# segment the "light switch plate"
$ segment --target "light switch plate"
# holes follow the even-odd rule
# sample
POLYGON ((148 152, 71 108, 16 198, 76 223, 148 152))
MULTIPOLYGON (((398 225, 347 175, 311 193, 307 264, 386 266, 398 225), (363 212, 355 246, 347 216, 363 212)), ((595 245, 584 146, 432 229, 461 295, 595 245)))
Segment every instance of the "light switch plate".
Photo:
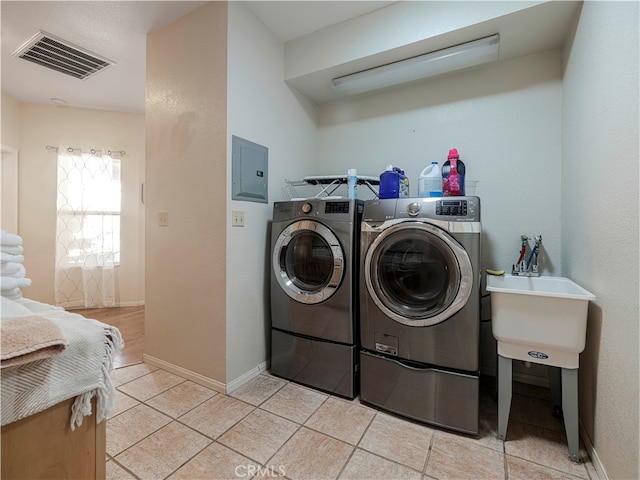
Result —
POLYGON ((162 212, 158 212, 158 225, 161 226, 168 226, 168 212, 164 211, 160 211, 162 212))
POLYGON ((239 227, 244 227, 245 223, 245 221, 244 216, 245 212, 240 210, 232 210, 232 226, 239 227))

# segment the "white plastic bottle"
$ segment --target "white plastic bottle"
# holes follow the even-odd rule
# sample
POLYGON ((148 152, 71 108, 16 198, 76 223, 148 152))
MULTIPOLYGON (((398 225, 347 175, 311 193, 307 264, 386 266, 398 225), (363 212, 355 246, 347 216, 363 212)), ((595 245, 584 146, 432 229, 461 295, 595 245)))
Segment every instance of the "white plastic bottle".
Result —
POLYGON ((441 172, 437 161, 434 161, 423 170, 419 177, 419 197, 441 197, 443 194, 443 186, 441 172))
POLYGON ((357 169, 348 169, 347 178, 347 194, 348 198, 353 198, 353 199, 357 198, 357 169))

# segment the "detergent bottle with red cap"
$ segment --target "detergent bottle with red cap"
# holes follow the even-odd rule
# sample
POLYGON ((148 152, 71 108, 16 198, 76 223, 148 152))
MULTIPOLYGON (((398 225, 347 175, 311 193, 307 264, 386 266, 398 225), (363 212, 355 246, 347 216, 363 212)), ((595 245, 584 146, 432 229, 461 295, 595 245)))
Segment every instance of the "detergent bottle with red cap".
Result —
POLYGON ((457 149, 450 149, 447 160, 442 167, 443 187, 443 196, 464 196, 465 194, 464 182, 465 176, 465 164, 459 159, 459 155, 457 149))

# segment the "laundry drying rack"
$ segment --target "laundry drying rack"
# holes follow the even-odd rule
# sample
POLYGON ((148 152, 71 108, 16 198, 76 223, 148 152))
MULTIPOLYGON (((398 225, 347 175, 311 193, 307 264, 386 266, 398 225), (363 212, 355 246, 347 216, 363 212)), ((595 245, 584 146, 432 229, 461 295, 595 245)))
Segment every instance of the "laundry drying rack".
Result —
MULTIPOLYGON (((307 198, 310 196, 299 195, 295 187, 319 186, 320 190, 313 196, 319 198, 333 196, 337 189, 348 183, 348 175, 321 175, 319 176, 309 176, 305 177, 301 180, 291 180, 285 179, 286 185, 283 190, 290 199, 299 198, 307 198)), ((365 186, 371 191, 375 198, 378 198, 378 187, 380 183, 379 177, 375 176, 356 176, 356 184, 359 186, 365 186)))

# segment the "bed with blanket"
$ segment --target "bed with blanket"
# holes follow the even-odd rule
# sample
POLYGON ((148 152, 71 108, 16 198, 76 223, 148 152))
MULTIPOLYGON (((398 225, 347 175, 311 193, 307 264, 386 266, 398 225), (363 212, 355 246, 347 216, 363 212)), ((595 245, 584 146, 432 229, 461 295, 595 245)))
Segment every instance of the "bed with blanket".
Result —
POLYGON ((21 254, 14 249, 9 263, 6 254, 6 241, 21 242, 19 237, 2 232, 2 280, 0 349, 2 478, 105 478, 106 419, 112 414, 115 390, 111 377, 115 357, 123 345, 120 333, 116 328, 57 307, 22 297, 21 288, 27 284, 23 270, 7 264, 19 262, 21 254), (9 277, 14 269, 18 277, 9 277))

